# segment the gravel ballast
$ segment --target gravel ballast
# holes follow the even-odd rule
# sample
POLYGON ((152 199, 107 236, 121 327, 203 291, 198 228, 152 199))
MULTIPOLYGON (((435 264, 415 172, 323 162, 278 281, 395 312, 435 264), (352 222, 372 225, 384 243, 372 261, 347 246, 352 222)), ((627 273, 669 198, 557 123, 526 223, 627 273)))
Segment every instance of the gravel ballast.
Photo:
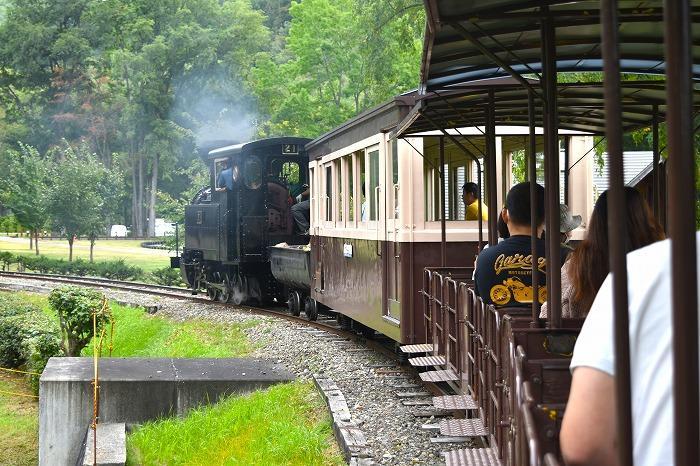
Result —
MULTIPOLYGON (((359 343, 310 326, 256 313, 245 307, 212 305, 204 301, 200 303, 117 290, 103 289, 104 294, 117 301, 150 307, 157 306, 156 314, 177 321, 198 319, 219 323, 249 323, 254 320, 257 325, 243 329, 256 348, 250 356, 274 359, 286 365, 288 369, 302 379, 311 379, 312 374, 318 374, 333 380, 344 395, 353 420, 366 436, 368 450, 375 463, 389 465, 444 464, 441 452, 465 447, 465 444, 432 444, 430 439, 435 433, 421 429, 421 424, 435 424, 437 419, 414 416, 420 407, 403 405, 396 393, 409 391, 422 392, 423 388, 400 388, 406 386, 421 385, 421 381, 410 368, 399 366, 394 359, 374 351, 359 343)), ((47 292, 61 284, 5 277, 0 277, 0 289, 25 289, 36 292, 47 292)))

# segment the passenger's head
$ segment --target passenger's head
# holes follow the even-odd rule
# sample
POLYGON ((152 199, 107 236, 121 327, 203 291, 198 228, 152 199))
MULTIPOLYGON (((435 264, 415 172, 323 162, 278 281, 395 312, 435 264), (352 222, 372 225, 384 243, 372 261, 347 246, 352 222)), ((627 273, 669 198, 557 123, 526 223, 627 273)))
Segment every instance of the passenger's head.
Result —
POLYGON ((512 187, 506 198, 506 205, 505 220, 509 227, 512 225, 522 227, 530 226, 533 219, 537 227, 541 226, 544 222, 544 188, 536 183, 535 190, 536 204, 533 210, 534 219, 531 216, 530 193, 530 182, 523 182, 512 187))
POLYGON ((507 225, 504 220, 502 215, 499 215, 497 223, 497 227, 498 233, 500 238, 506 239, 510 237, 510 233, 507 225))
POLYGON ((560 204, 560 227, 561 239, 564 244, 571 238, 572 232, 574 230, 580 226, 582 222, 582 217, 579 215, 572 215, 566 204, 560 204))
POLYGON ((466 182, 462 187, 462 192, 463 200, 466 205, 471 205, 479 199, 479 188, 477 184, 472 182, 466 182))
MULTIPOLYGON (((608 205, 608 191, 605 191, 597 200, 587 228, 586 237, 571 255, 570 269, 574 292, 573 301, 587 313, 599 289, 610 270, 609 264, 608 205)), ((626 201, 625 218, 620 220, 625 222, 625 244, 626 252, 630 252, 660 240, 664 239, 664 233, 641 194, 635 188, 625 187, 625 194, 626 201)))

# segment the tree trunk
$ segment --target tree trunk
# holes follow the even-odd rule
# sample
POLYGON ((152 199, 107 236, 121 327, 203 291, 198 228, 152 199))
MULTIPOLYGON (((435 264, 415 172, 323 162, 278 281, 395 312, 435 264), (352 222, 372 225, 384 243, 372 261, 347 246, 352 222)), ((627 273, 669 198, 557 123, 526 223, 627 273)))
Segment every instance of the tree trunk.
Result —
POLYGON ((132 203, 131 215, 132 235, 135 236, 137 235, 138 213, 138 191, 136 169, 137 171, 137 164, 132 159, 132 194, 131 205, 132 203))
POLYGON ((69 262, 72 262, 73 258, 73 249, 74 237, 75 236, 71 235, 68 237, 69 249, 69 262))
POLYGON ((155 220, 156 216, 155 211, 157 196, 158 171, 159 167, 159 155, 156 155, 153 161, 150 196, 148 212, 148 236, 151 237, 155 236, 155 220))
POLYGON ((144 159, 143 154, 139 151, 138 178, 138 221, 137 234, 140 238, 144 236, 144 211, 143 213, 144 205, 144 159))
POLYGON ((35 252, 37 256, 40 254, 39 249, 39 229, 36 229, 34 233, 35 233, 35 252))
POLYGON ((89 259, 90 263, 93 263, 93 253, 95 241, 95 237, 90 237, 90 257, 89 259))
POLYGON ((29 233, 30 245, 30 250, 34 250, 33 239, 33 235, 31 229, 29 233))

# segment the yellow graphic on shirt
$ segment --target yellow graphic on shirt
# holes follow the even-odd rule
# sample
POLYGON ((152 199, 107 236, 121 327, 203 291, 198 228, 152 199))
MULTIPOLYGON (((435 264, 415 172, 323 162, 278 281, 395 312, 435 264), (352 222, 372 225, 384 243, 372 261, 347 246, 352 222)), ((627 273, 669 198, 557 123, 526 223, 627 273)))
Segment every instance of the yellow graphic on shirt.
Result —
MULTIPOLYGON (((492 287, 490 291, 490 297, 493 303, 497 305, 504 305, 510 302, 513 297, 517 303, 532 303, 533 299, 533 291, 532 286, 526 286, 518 277, 505 279, 502 284, 498 284, 492 287)), ((547 298, 547 292, 546 287, 540 286, 538 290, 538 299, 540 303, 544 303, 547 298)))
MULTIPOLYGON (((511 256, 506 256, 505 254, 501 254, 496 259, 494 263, 494 269, 496 274, 500 274, 504 270, 511 270, 515 269, 524 270, 532 270, 532 255, 515 254, 511 256)), ((538 270, 544 272, 546 269, 546 261, 545 257, 538 257, 538 270)))

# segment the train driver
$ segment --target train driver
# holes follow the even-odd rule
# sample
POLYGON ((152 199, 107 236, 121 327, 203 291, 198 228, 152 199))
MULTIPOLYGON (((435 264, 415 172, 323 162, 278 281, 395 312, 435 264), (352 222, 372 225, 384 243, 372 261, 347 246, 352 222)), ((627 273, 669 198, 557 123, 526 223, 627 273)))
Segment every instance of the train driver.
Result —
POLYGON ((222 169, 217 178, 216 185, 216 191, 222 192, 227 190, 229 191, 233 191, 233 170, 229 159, 224 159, 222 162, 222 169))

